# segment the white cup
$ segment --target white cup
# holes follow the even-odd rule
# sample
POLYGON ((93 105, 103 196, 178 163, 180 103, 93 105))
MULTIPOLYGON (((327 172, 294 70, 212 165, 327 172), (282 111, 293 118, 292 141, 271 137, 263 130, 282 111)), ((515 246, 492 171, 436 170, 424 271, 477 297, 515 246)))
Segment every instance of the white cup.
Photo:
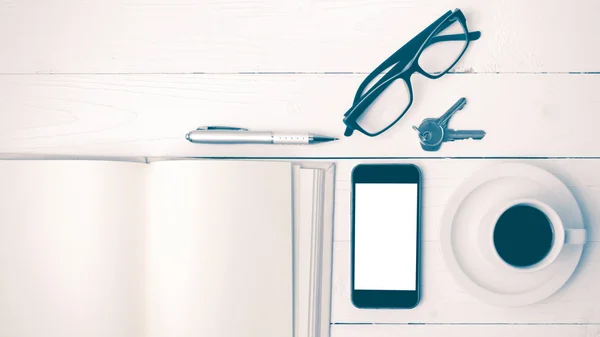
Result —
POLYGON ((491 263, 501 268, 506 268, 516 271, 536 271, 546 267, 556 260, 563 248, 566 244, 581 245, 586 243, 586 230, 581 228, 574 229, 566 227, 558 213, 551 207, 545 203, 535 199, 519 199, 503 203, 498 205, 489 210, 483 217, 477 234, 478 238, 479 248, 484 257, 491 263), (553 231, 553 239, 551 247, 548 253, 542 260, 535 264, 523 267, 513 266, 502 259, 496 250, 493 238, 494 230, 497 222, 502 214, 508 209, 518 205, 522 205, 534 207, 545 214, 553 231))

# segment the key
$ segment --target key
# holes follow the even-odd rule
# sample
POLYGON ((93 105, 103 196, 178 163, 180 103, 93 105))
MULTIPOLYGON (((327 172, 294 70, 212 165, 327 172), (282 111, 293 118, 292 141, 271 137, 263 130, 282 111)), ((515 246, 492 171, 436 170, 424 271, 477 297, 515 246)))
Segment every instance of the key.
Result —
POLYGON ((437 124, 442 128, 446 128, 449 121, 452 116, 458 111, 463 109, 463 108, 466 104, 466 98, 462 97, 464 98, 461 98, 450 108, 440 117, 436 119, 437 124))
POLYGON ((437 151, 443 142, 467 139, 481 140, 487 134, 482 130, 458 130, 448 129, 447 126, 452 116, 466 105, 466 98, 461 98, 449 109, 444 114, 438 118, 425 118, 419 127, 413 126, 413 129, 418 132, 421 146, 425 151, 437 151))
MULTIPOLYGON (((430 141, 432 137, 432 129, 436 129, 436 125, 440 129, 446 128, 448 123, 450 119, 456 112, 460 110, 465 106, 466 102, 466 98, 461 98, 439 118, 427 118, 423 121, 419 127, 413 126, 413 129, 418 132, 420 137, 422 141, 430 141), (430 129, 427 131, 419 131, 423 128, 430 129)), ((438 133, 442 130, 440 130, 436 133, 438 133)), ((442 141, 441 137, 439 141, 442 141)))
POLYGON ((451 141, 467 139, 471 139, 478 140, 482 139, 486 135, 485 131, 481 130, 460 130, 446 129, 444 135, 444 142, 451 141))

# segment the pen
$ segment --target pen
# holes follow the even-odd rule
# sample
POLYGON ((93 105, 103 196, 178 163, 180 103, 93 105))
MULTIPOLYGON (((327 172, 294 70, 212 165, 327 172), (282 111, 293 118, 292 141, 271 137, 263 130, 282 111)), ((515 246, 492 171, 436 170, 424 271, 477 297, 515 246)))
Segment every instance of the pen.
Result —
POLYGON ((338 138, 325 136, 312 133, 284 133, 264 131, 249 131, 248 129, 222 126, 209 126, 205 127, 200 127, 196 130, 191 131, 185 135, 187 140, 193 143, 216 144, 315 144, 338 140, 338 138))

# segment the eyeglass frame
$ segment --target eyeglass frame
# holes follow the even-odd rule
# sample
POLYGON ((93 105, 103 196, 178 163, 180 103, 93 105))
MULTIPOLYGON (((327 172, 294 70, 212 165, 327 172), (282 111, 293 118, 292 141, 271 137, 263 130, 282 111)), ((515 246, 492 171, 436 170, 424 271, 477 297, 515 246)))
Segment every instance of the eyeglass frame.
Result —
POLYGON ((411 107, 413 100, 413 93, 410 78, 416 71, 429 79, 436 79, 446 74, 462 57, 466 51, 471 40, 477 40, 481 35, 480 31, 469 32, 466 23, 466 19, 460 8, 453 11, 448 11, 390 56, 365 78, 359 87, 354 98, 353 106, 345 113, 343 122, 347 127, 344 135, 349 137, 355 129, 370 137, 378 136, 389 129, 397 123, 411 107), (402 79, 406 83, 409 94, 409 101, 406 107, 398 117, 390 125, 376 133, 367 132, 356 121, 383 91, 398 79, 402 79), (418 63, 418 59, 426 48, 435 43, 449 41, 464 41, 465 45, 457 58, 446 70, 435 75, 430 74, 423 70, 418 63), (455 34, 435 36, 456 21, 460 23, 466 34, 455 34), (368 84, 385 70, 393 67, 365 93, 363 93, 368 84), (407 58, 406 55, 413 55, 407 58))

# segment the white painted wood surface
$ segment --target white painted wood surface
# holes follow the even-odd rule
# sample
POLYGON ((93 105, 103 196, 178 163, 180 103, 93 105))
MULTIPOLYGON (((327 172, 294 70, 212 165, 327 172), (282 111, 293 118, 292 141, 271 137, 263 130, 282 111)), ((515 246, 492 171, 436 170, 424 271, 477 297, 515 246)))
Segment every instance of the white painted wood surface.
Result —
POLYGON ((0 153, 88 154, 114 156, 307 157, 420 157, 437 156, 450 157, 533 156, 538 157, 559 156, 563 157, 600 156, 596 131, 600 122, 600 103, 596 92, 600 85, 600 75, 471 74, 449 75, 434 81, 418 76, 413 77, 415 99, 412 107, 396 126, 380 136, 371 138, 358 133, 348 138, 343 137, 342 114, 350 107, 353 95, 365 75, 333 75, 321 74, 291 75, 87 75, 5 75, 0 77, 0 153), (200 125, 229 125, 259 130, 308 131, 340 136, 340 141, 312 146, 228 145, 190 144, 184 137, 185 133, 200 125), (468 105, 451 119, 449 126, 456 129, 483 129, 488 133, 482 141, 466 140, 443 144, 439 152, 425 152, 420 147, 417 134, 410 128, 426 118, 439 116, 462 96, 467 97, 468 105))
MULTIPOLYGON (((600 202, 600 176, 595 173, 600 171, 600 159, 519 160, 545 169, 559 177, 570 189, 578 201, 582 210, 590 241, 586 244, 582 258, 574 274, 564 287, 547 299, 533 305, 517 308, 504 308, 485 304, 462 289, 455 281, 444 261, 439 244, 440 219, 450 197, 459 186, 475 172, 488 166, 501 163, 508 160, 442 160, 423 159, 403 161, 385 161, 399 163, 408 162, 417 164, 423 173, 422 234, 422 298, 420 304, 413 310, 363 310, 355 308, 350 301, 350 222, 349 213, 351 188, 349 179, 351 170, 359 161, 340 161, 336 169, 337 181, 336 192, 332 316, 332 323, 420 323, 458 323, 462 324, 477 323, 526 324, 533 323, 569 323, 600 324, 600 289, 597 284, 600 271, 600 234, 597 229, 600 222, 600 210, 597 206, 600 202)), ((372 163, 377 161, 362 161, 372 163)))
POLYGON ((475 159, 448 160, 434 159, 411 159, 407 160, 366 160, 362 161, 350 160, 338 161, 336 169, 335 230, 335 242, 348 242, 350 238, 351 214, 350 216, 351 190, 350 174, 354 166, 362 162, 367 163, 414 163, 422 170, 423 178, 423 213, 422 240, 429 242, 438 242, 441 219, 446 205, 456 189, 473 174, 489 166, 507 162, 515 162, 531 164, 546 170, 556 176, 567 185, 577 200, 584 215, 584 222, 589 225, 587 229, 589 237, 592 241, 600 241, 600 193, 600 159, 554 159, 550 160, 536 159, 532 160, 520 159, 475 159))
POLYGON ((597 279, 600 272, 600 231, 595 229, 600 220, 599 159, 559 159, 530 161, 558 175, 570 187, 583 208, 593 242, 586 247, 580 267, 564 289, 542 303, 530 307, 513 309, 495 308, 478 302, 454 283, 439 252, 438 221, 453 190, 476 169, 505 160, 433 160, 429 157, 509 157, 523 162, 519 157, 600 157, 596 128, 599 123, 600 51, 596 42, 599 25, 600 1, 518 0, 490 1, 466 0, 382 0, 185 0, 174 2, 154 0, 69 0, 26 1, 0 0, 0 155, 4 158, 39 157, 132 157, 139 162, 145 156, 311 158, 338 159, 332 323, 332 337, 459 336, 600 336, 600 292, 597 279), (423 261, 424 265, 423 303, 413 311, 364 311, 353 308, 349 300, 349 171, 358 162, 350 158, 401 158, 417 163, 424 171, 423 261), (349 107, 357 85, 377 64, 446 11, 458 7, 466 13, 469 29, 482 31, 481 39, 473 43, 452 74, 434 81, 414 75, 415 102, 409 113, 392 130, 374 139, 359 134, 332 144, 316 146, 201 146, 185 142, 183 135, 196 126, 213 124, 242 126, 260 130, 310 131, 341 136, 343 132, 342 115, 349 107), (484 140, 448 143, 435 153, 422 152, 412 127, 423 119, 440 115, 461 96, 468 97, 467 107, 453 118, 449 125, 455 129, 480 128, 488 132, 484 140))
POLYGON ((0 3, 0 73, 105 73, 278 72, 369 72, 382 60, 448 10, 458 7, 465 12, 470 30, 482 30, 482 38, 475 42, 456 69, 460 72, 580 72, 600 71, 600 50, 596 44, 600 3, 596 0, 582 0, 568 3, 558 0, 515 0, 493 1, 469 0, 387 0, 383 1, 343 0, 184 0, 172 2, 160 0, 65 0, 27 1, 5 0, 0 3))

